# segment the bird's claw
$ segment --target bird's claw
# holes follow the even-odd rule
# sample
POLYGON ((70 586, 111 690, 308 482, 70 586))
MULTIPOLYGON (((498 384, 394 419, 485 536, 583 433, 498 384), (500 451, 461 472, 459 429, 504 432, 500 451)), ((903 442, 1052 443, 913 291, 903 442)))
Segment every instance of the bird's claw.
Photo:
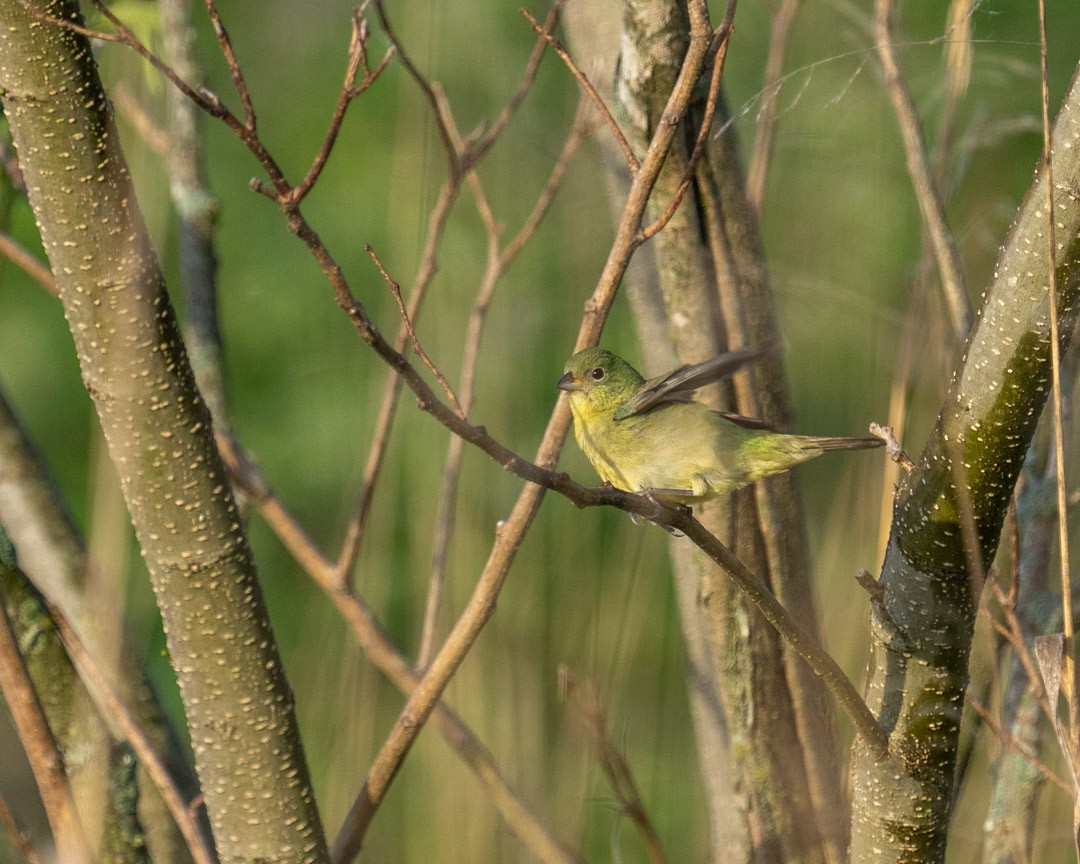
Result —
POLYGON ((649 516, 631 513, 631 519, 636 524, 642 524, 642 519, 652 521, 674 536, 679 537, 685 536, 682 532, 656 521, 667 507, 679 513, 688 513, 692 511, 688 505, 680 503, 666 505, 657 498, 658 493, 667 496, 679 495, 686 496, 694 494, 689 490, 661 489, 646 488, 638 491, 638 495, 652 504, 655 512, 649 516))

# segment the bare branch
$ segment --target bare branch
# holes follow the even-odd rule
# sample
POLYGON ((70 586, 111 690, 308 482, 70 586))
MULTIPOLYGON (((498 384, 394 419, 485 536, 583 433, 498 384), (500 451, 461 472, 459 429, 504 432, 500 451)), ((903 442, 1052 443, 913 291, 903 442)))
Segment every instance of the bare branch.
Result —
POLYGON ((777 100, 781 87, 784 58, 788 40, 801 0, 782 0, 780 7, 772 16, 768 54, 764 73, 763 106, 756 126, 757 130, 747 171, 746 190, 747 200, 760 222, 767 174, 777 119, 777 100))
POLYGON ((55 297, 60 296, 51 270, 35 256, 18 243, 15 239, 6 233, 0 232, 0 254, 2 254, 39 284, 42 288, 55 297))
MULTIPOLYGON (((265 520, 296 560, 333 603, 351 629, 366 657, 407 697, 415 690, 420 678, 385 634, 369 607, 337 579, 337 566, 326 558, 268 485, 257 466, 236 442, 226 436, 217 435, 218 446, 232 478, 247 494, 265 520)), ((462 719, 444 702, 440 702, 433 713, 432 720, 441 735, 473 772, 491 797, 494 805, 507 824, 541 861, 551 864, 582 864, 582 857, 557 840, 504 778, 493 756, 462 719)))
POLYGON ((186 842, 195 864, 215 864, 216 858, 210 840, 205 837, 197 820, 165 763, 129 708, 125 704, 106 673, 92 656, 58 606, 46 600, 49 615, 55 624, 68 654, 100 711, 110 724, 132 748, 161 795, 186 842))
POLYGON ((611 740, 608 734, 606 712, 601 698, 594 685, 590 681, 583 687, 565 666, 559 669, 560 689, 575 710, 589 738, 590 744, 618 802, 640 833, 652 864, 666 864, 659 837, 645 809, 629 764, 624 756, 611 740))
MULTIPOLYGON (((0 594, 0 688, 33 771, 60 859, 75 864, 89 864, 91 858, 65 772, 64 762, 24 664, 2 594, 0 594)), ((6 562, 0 562, 0 566, 7 567, 6 562)))
POLYGON ((364 249, 375 263, 380 273, 390 288, 397 304, 404 324, 407 330, 415 352, 440 383, 444 390, 455 412, 460 418, 465 419, 465 414, 451 386, 445 377, 432 361, 420 343, 417 337, 400 292, 400 286, 390 276, 372 247, 368 244, 364 249))
POLYGON ((978 714, 984 723, 991 731, 1001 745, 1015 752, 1032 765, 1043 777, 1056 785, 1071 796, 1073 792, 1072 788, 1045 763, 1001 727, 982 703, 975 698, 969 695, 966 700, 978 714))
POLYGON ((164 161, 168 158, 170 147, 169 133, 155 120, 127 86, 120 81, 112 90, 112 100, 119 113, 130 123, 136 132, 150 150, 164 161))
POLYGON ((882 440, 885 444, 887 454, 890 459, 900 465, 905 472, 910 472, 914 467, 914 463, 904 451, 895 436, 891 426, 882 426, 873 421, 869 427, 870 434, 882 440))
POLYGON ((321 146, 304 178, 290 193, 290 205, 299 204, 308 193, 321 175, 339 134, 346 112, 351 102, 360 96, 378 79, 389 63, 394 53, 394 46, 390 46, 374 70, 369 67, 367 51, 368 29, 363 17, 368 0, 354 12, 346 72, 336 105, 321 146), (364 80, 357 86, 356 77, 362 63, 365 70, 364 80))
POLYGON ((1058 290, 1055 265, 1057 251, 1053 194, 1054 190, 1048 87, 1046 13, 1044 0, 1039 0, 1041 109, 1043 133, 1042 169, 1045 173, 1045 206, 1047 251, 1049 264, 1049 293, 1054 455, 1055 459, 1057 507, 1063 620, 1065 693, 1069 694, 1069 729, 1075 743, 1080 733, 1080 695, 1077 691, 1077 681, 1074 657, 1074 631, 1069 551, 1068 510, 1065 483, 1065 468, 1059 315, 1058 310, 1058 290))
POLYGON ((436 126, 448 159, 450 176, 456 179, 462 172, 461 162, 463 154, 453 145, 453 136, 450 130, 451 122, 440 109, 440 104, 435 91, 432 86, 414 62, 399 40, 387 16, 382 0, 374 0, 374 5, 382 27, 393 45, 403 65, 420 88, 431 108, 436 120, 436 126))
MULTIPOLYGON (((719 40, 706 104, 701 125, 694 147, 686 164, 683 177, 666 209, 656 221, 642 229, 640 236, 643 242, 654 236, 667 225, 677 210, 694 179, 697 163, 705 149, 719 97, 724 64, 731 32, 730 24, 724 25, 716 31, 715 38, 719 40)), ((733 16, 734 4, 729 3, 728 17, 733 16)))
POLYGON ((595 88, 573 60, 563 45, 546 31, 526 9, 522 8, 521 12, 529 21, 534 30, 547 40, 551 47, 565 63, 583 90, 592 101, 611 130, 622 152, 632 175, 641 168, 638 160, 615 119, 595 88))
POLYGON ((27 864, 41 864, 41 860, 37 854, 30 839, 17 821, 6 799, 0 794, 0 822, 8 834, 14 846, 26 860, 27 864))
MULTIPOLYGON (((386 382, 384 393, 364 470, 360 491, 338 557, 338 577, 343 583, 349 579, 358 558, 375 491, 388 445, 402 384, 398 374, 391 369, 386 382)), ((449 215, 460 191, 461 175, 451 173, 441 188, 439 196, 429 216, 427 233, 419 267, 409 295, 406 316, 411 322, 416 320, 428 289, 437 269, 437 254, 449 215)), ((410 342, 408 330, 403 322, 395 338, 394 350, 402 354, 410 342)), ((354 302, 342 279, 342 286, 349 297, 344 306, 339 294, 339 306, 346 308, 354 302)), ((321 247, 321 240, 312 232, 313 240, 321 247)))
MULTIPOLYGON (((494 290, 501 275, 537 230, 553 200, 572 157, 586 134, 588 108, 591 103, 582 96, 570 132, 545 186, 519 232, 500 252, 498 246, 500 233, 476 172, 470 172, 468 179, 488 237, 488 264, 470 316, 464 343, 460 390, 463 409, 467 414, 471 409, 475 376, 481 337, 494 290)), ((443 476, 443 483, 432 546, 432 566, 417 659, 417 668, 426 669, 433 653, 448 549, 453 529, 457 484, 465 444, 459 436, 451 436, 443 476)))
MULTIPOLYGON (((214 29, 220 48, 228 66, 233 80, 234 86, 240 99, 244 114, 244 125, 254 133, 256 126, 256 118, 249 90, 238 62, 228 33, 221 19, 214 0, 204 0, 204 4, 214 29)), ((101 0, 94 0, 95 4, 99 9, 103 7, 101 0)))
POLYGON ((886 88, 898 120, 907 161, 908 172, 936 255, 939 274, 952 320, 954 335, 959 342, 965 338, 971 325, 972 315, 964 283, 962 265, 947 223, 939 191, 932 178, 927 151, 914 103, 901 75, 895 55, 890 26, 892 0, 875 0, 874 36, 876 49, 884 71, 886 88))
POLYGON ((517 88, 485 134, 476 140, 469 152, 469 162, 474 165, 485 155, 501 134, 520 106, 533 84, 546 46, 547 39, 558 24, 562 9, 568 0, 557 0, 550 9, 540 34, 541 38, 537 42, 529 59, 523 76, 517 88))

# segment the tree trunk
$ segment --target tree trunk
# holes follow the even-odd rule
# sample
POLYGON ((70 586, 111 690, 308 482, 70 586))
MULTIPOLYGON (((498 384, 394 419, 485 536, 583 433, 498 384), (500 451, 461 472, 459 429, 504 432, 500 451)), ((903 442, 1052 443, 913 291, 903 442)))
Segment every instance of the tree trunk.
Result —
MULTIPOLYGON (((880 581, 884 600, 873 613, 869 703, 890 737, 891 757, 880 762, 857 742, 854 753, 855 790, 852 848, 853 861, 931 862, 944 860, 959 727, 980 575, 993 559, 1007 506, 1038 418, 1051 390, 1046 194, 1045 177, 1040 171, 1031 185, 1004 246, 980 314, 932 434, 916 466, 898 489, 891 535, 880 581)), ((1080 213, 1074 190, 1080 186, 1080 78, 1074 78, 1054 128, 1054 214, 1057 236, 1055 264, 1062 343, 1067 341, 1076 319, 1076 301, 1080 283, 1080 213)))
MULTIPOLYGON (((325 861, 327 853, 297 730, 292 698, 265 610, 252 559, 214 442, 208 412, 198 393, 156 258, 149 242, 88 41, 72 31, 34 17, 19 0, 0 0, 0 81, 4 105, 30 199, 59 288, 86 386, 92 396, 150 574, 184 701, 200 780, 221 860, 325 861)), ((79 22, 78 5, 70 0, 33 3, 49 16, 79 22)))

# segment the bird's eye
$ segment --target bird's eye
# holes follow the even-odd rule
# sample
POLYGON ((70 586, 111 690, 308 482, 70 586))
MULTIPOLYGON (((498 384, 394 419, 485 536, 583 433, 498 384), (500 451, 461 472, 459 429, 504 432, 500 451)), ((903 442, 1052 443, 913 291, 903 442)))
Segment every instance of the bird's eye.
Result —
POLYGON ((591 377, 595 380, 600 380, 604 378, 605 372, 602 367, 595 367, 591 372, 591 377))

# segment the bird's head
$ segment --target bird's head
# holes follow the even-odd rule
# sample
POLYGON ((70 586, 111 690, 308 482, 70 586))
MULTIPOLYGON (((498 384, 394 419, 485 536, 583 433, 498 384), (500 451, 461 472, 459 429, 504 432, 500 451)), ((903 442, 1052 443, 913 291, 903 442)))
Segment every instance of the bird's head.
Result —
POLYGON ((557 383, 557 387, 569 394, 576 416, 588 416, 613 411, 623 402, 635 393, 644 382, 640 374, 628 363, 605 349, 594 347, 575 354, 566 364, 565 373, 557 383))

